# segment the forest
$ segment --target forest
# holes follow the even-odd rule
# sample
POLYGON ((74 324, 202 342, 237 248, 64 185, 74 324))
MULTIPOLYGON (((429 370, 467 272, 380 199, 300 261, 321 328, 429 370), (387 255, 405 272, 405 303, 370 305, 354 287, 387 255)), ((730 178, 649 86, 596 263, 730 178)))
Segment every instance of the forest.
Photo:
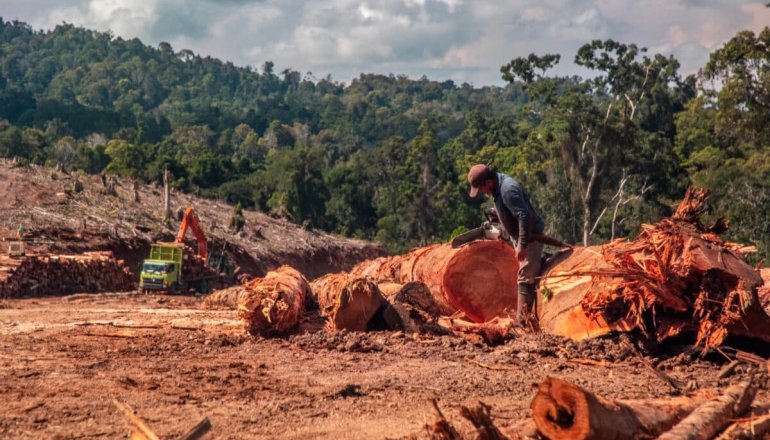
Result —
POLYGON ((726 240, 756 246, 751 262, 770 256, 770 30, 740 32, 713 53, 697 74, 684 76, 675 57, 649 53, 644 47, 611 40, 586 42, 575 54, 534 54, 512 60, 499 69, 507 87, 484 87, 396 75, 362 74, 348 84, 287 68, 279 72, 270 60, 258 68, 238 66, 161 43, 156 47, 63 23, 50 31, 36 31, 23 22, 0 20, 0 158, 15 158, 19 167, 34 163, 74 173, 108 173, 162 185, 164 170, 169 169, 173 188, 263 212, 335 234, 379 242, 395 253, 446 240, 483 222, 482 206, 492 201, 468 197, 467 171, 474 163, 486 163, 524 183, 551 236, 576 244, 597 244, 637 235, 640 226, 670 214, 690 185, 712 190, 707 220, 726 218, 731 224, 726 240), (592 72, 587 78, 555 76, 548 71, 565 59, 592 72))

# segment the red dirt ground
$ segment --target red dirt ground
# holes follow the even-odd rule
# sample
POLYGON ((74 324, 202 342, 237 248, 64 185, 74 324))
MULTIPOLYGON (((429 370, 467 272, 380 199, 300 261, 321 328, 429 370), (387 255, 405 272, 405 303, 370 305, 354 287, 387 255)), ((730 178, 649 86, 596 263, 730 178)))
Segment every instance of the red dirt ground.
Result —
MULTIPOLYGON (((8 299, 0 313, 0 392, 5 398, 4 410, 0 412, 0 437, 22 439, 128 438, 127 418, 113 405, 112 398, 129 405, 161 438, 178 438, 206 416, 214 427, 203 439, 396 439, 420 433, 435 418, 430 400, 437 398, 446 417, 467 434, 474 428, 459 417, 458 405, 490 404, 496 424, 507 425, 528 415, 535 384, 549 375, 572 381, 602 396, 625 398, 665 396, 680 393, 658 377, 615 339, 574 342, 539 334, 528 334, 498 347, 477 346, 455 337, 417 337, 400 333, 302 333, 282 339, 256 339, 245 334, 235 312, 203 309, 201 298, 115 294, 63 296, 63 298, 8 299), (567 356, 611 362, 611 367, 583 365, 568 361, 567 356), (508 370, 491 370, 470 360, 489 366, 504 367, 508 370)), ((741 365, 736 376, 718 381, 721 360, 704 360, 684 353, 651 361, 687 389, 727 386, 746 374, 748 366, 741 365)), ((754 403, 768 400, 764 390, 754 403)), ((303 327, 318 327, 311 318, 303 327)))

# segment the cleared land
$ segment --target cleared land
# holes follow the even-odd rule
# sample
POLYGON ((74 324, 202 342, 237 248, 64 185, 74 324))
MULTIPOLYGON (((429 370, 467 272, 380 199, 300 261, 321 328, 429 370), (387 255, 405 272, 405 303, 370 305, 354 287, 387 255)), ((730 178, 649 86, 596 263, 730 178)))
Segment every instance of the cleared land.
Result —
MULTIPOLYGON (((435 417, 430 400, 437 399, 445 415, 459 428, 472 433, 473 427, 459 416, 458 406, 485 402, 493 407, 492 414, 498 426, 514 422, 529 414, 529 405, 535 393, 531 385, 551 376, 571 381, 600 395, 616 398, 664 397, 681 393, 658 377, 618 339, 577 342, 529 333, 498 347, 477 346, 455 337, 417 337, 400 333, 302 333, 323 324, 311 315, 296 335, 273 339, 257 339, 245 334, 234 310, 204 310, 200 298, 117 294, 96 294, 53 298, 11 299, 0 312, 0 388, 6 407, 0 414, 0 438, 127 438, 126 417, 113 405, 112 398, 129 405, 162 438, 177 438, 206 416, 214 427, 204 438, 219 439, 254 438, 343 438, 347 439, 400 438, 420 433, 435 417), (569 359, 579 358, 605 362, 607 366, 580 364, 569 359)), ((740 364, 735 375, 722 380, 716 378, 725 360, 712 356, 702 359, 683 351, 684 347, 671 347, 670 354, 650 360, 656 367, 678 381, 683 390, 724 386, 742 379, 749 365, 740 364)), ((769 400, 766 392, 761 391, 754 404, 769 400)))

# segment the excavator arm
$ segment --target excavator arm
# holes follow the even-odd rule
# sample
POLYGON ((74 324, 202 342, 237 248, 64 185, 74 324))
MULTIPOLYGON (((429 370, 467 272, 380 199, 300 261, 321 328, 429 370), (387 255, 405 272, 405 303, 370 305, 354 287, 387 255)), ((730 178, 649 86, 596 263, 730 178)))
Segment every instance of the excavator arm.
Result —
POLYGON ((192 207, 188 207, 185 213, 180 227, 180 231, 176 241, 182 243, 189 227, 195 235, 198 242, 200 256, 205 259, 207 258, 207 244, 205 236, 201 227, 197 216, 194 212, 192 207))

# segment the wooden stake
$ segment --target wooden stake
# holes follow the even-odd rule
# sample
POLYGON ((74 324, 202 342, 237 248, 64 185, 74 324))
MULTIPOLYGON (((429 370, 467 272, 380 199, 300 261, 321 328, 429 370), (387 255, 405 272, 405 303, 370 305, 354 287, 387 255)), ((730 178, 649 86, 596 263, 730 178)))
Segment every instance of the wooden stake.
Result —
POLYGON ((182 437, 180 440, 197 440, 204 436, 212 427, 208 417, 206 417, 182 437))
MULTIPOLYGON (((123 412, 141 431, 148 440, 160 440, 160 438, 139 418, 134 414, 132 409, 126 405, 120 403, 117 399, 113 399, 113 402, 117 408, 123 412)), ((133 435, 132 438, 136 438, 133 435)))

